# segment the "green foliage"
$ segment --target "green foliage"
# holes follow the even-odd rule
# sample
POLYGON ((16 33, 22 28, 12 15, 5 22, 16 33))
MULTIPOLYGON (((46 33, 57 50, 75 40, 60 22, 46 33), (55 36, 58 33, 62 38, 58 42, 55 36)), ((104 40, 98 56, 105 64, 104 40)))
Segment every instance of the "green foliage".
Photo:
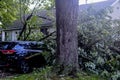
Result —
POLYGON ((51 65, 50 66, 55 64, 55 57, 56 49, 55 51, 56 47, 56 43, 54 39, 56 39, 54 37, 56 36, 54 35, 50 37, 44 41, 46 45, 45 46, 47 50, 44 52, 43 53, 44 56, 47 62, 47 65, 51 65))
POLYGON ((45 67, 47 68, 39 69, 35 69, 33 73, 28 74, 24 74, 15 76, 7 77, 3 79, 0 79, 1 80, 106 80, 104 78, 100 78, 99 76, 91 74, 86 74, 88 73, 82 72, 78 73, 78 77, 77 78, 73 78, 69 76, 59 75, 57 75, 51 71, 52 69, 52 67, 45 67))
POLYGON ((40 33, 40 30, 33 29, 29 35, 28 36, 26 40, 31 41, 39 41, 42 37, 43 39, 44 35, 41 31, 40 33))
POLYGON ((0 22, 2 23, 2 27, 3 25, 5 28, 6 24, 13 22, 15 20, 17 20, 15 19, 19 16, 17 16, 18 12, 18 5, 17 1, 13 0, 1 0, 0 3, 0 22))
MULTIPOLYGON (((1 22, 0 26, 2 26, 2 28, 7 28, 8 26, 10 27, 11 23, 14 23, 12 22, 16 20, 20 20, 20 22, 24 25, 25 25, 26 28, 23 30, 23 34, 22 34, 20 39, 22 40, 26 40, 26 36, 27 38, 27 40, 38 40, 44 35, 40 33, 42 32, 33 33, 35 32, 31 33, 31 29, 36 29, 34 28, 38 29, 43 22, 42 23, 43 19, 41 18, 37 18, 39 17, 35 15, 37 11, 40 11, 42 9, 49 9, 53 8, 54 2, 53 0, 8 0, 10 1, 6 0, 0 0, 0 24, 1 22), (28 20, 26 20, 27 16, 31 14, 33 16, 28 20), (31 10, 30 7, 33 6, 33 7, 31 10), (27 22, 27 26, 26 24, 27 22), (36 34, 38 35, 35 35, 36 34)), ((43 15, 42 17, 44 17, 43 15)))
POLYGON ((118 80, 117 79, 119 75, 120 67, 119 69, 120 64, 120 60, 116 57, 120 55, 119 54, 115 52, 110 49, 110 46, 114 46, 114 41, 119 40, 119 26, 119 19, 118 21, 114 21, 108 16, 106 12, 97 12, 92 9, 88 9, 88 11, 84 11, 80 13, 80 19, 79 24, 80 22, 78 29, 78 41, 79 51, 78 49, 79 55, 79 63, 82 69, 91 71, 92 72, 103 76, 108 78, 112 78, 112 80, 116 80, 118 80), (110 76, 114 76, 114 79, 112 77, 110 76), (95 12, 94 14, 92 13, 95 12), (117 74, 114 74, 115 73, 117 74))

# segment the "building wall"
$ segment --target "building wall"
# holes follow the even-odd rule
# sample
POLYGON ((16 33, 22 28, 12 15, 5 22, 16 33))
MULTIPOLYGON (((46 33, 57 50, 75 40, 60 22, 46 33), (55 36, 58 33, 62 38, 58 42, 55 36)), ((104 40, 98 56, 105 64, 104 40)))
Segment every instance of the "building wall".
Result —
POLYGON ((16 30, 12 31, 12 35, 11 38, 12 36, 12 41, 17 41, 18 35, 19 37, 20 30, 16 30))
POLYGON ((7 31, 6 33, 5 31, 5 41, 11 41, 12 39, 12 35, 11 31, 7 31))
MULTIPOLYGON (((20 30, 11 30, 9 31, 2 31, 2 41, 17 41, 18 35, 19 37, 20 30)), ((48 35, 48 33, 52 32, 53 30, 54 29, 50 29, 46 27, 47 28, 40 29, 42 30, 38 29, 32 29, 31 33, 34 32, 38 33, 39 32, 41 31, 43 34, 48 35)))
POLYGON ((51 33, 57 30, 56 29, 55 27, 52 27, 48 29, 48 32, 51 33))
POLYGON ((2 31, 0 29, 0 41, 2 41, 2 31))
POLYGON ((11 31, 2 31, 2 41, 17 41, 17 38, 19 34, 20 30, 13 30, 11 31))

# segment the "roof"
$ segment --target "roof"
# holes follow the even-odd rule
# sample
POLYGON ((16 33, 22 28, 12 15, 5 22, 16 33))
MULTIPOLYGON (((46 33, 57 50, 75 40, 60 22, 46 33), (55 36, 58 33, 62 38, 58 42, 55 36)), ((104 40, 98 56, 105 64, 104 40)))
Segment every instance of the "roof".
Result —
MULTIPOLYGON (((115 3, 118 3, 116 2, 120 0, 106 0, 108 1, 96 2, 98 3, 84 4, 79 6, 79 10, 82 11, 90 8, 91 6, 96 12, 99 11, 100 11, 109 7, 115 5, 115 3)), ((52 21, 53 17, 52 19, 49 15, 50 12, 54 15, 52 16, 55 16, 55 9, 50 11, 45 10, 43 10, 39 11, 33 14, 38 16, 38 17, 42 16, 48 19, 42 19, 42 24, 41 22, 40 26, 49 26, 53 25, 53 19, 52 21)), ((21 21, 19 20, 14 21, 11 25, 10 24, 6 30, 13 30, 18 29, 22 29, 23 25, 21 21)), ((24 18, 26 18, 30 15, 28 14, 24 16, 26 17, 24 18)), ((94 11, 93 13, 95 13, 94 11)))
MULTIPOLYGON (((33 16, 39 16, 37 17, 41 19, 41 24, 40 21, 37 25, 40 27, 48 26, 47 27, 54 25, 53 24, 53 20, 51 16, 50 18, 50 11, 45 10, 39 11, 35 13, 33 13, 33 16)), ((6 30, 21 30, 23 28, 24 24, 22 21, 23 20, 15 20, 14 22, 9 25, 8 25, 7 29, 3 29, 6 30)), ((26 14, 26 15, 22 17, 26 19, 27 19, 27 17, 31 14, 26 14)))
POLYGON ((22 24, 21 20, 15 20, 14 22, 9 25, 8 25, 7 29, 3 29, 6 30, 17 30, 22 29, 23 25, 23 22, 22 24))
POLYGON ((102 10, 111 6, 115 3, 116 3, 117 0, 109 0, 100 2, 95 3, 87 4, 80 5, 80 10, 85 10, 90 8, 91 6, 94 10, 98 11, 102 10))

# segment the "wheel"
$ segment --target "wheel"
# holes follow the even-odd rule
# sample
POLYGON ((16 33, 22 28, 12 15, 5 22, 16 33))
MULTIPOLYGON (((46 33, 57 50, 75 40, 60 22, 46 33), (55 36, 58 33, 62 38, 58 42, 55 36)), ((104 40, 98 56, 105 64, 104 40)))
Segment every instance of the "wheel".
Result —
POLYGON ((28 73, 32 71, 32 69, 29 65, 28 62, 24 61, 20 61, 18 65, 20 66, 18 66, 19 68, 20 73, 28 73))

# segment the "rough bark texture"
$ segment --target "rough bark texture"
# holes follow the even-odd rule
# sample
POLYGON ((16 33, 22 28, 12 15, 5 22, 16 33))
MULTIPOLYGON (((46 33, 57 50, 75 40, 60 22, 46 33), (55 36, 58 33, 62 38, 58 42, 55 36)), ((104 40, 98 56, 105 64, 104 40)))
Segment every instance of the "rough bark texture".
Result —
POLYGON ((57 57, 56 61, 57 59, 57 63, 61 68, 60 70, 63 74, 63 72, 66 73, 70 74, 77 71, 78 67, 78 60, 77 45, 77 23, 78 9, 77 11, 78 7, 78 0, 56 0, 56 18, 57 34, 57 57))

